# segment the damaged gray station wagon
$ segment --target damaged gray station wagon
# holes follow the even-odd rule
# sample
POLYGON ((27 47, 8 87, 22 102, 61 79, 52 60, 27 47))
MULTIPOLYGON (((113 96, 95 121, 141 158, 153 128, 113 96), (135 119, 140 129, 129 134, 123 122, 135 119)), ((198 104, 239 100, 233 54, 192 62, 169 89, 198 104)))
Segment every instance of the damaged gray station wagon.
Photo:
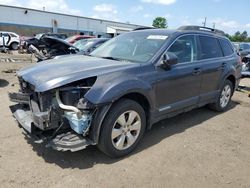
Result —
POLYGON ((212 108, 218 111, 225 111, 229 105, 232 95, 239 82, 241 65, 240 58, 234 50, 229 40, 216 30, 194 26, 186 26, 177 30, 157 29, 151 29, 139 30, 123 34, 110 40, 95 50, 88 56, 76 55, 54 60, 45 61, 24 69, 18 72, 18 77, 20 84, 20 91, 16 93, 9 93, 10 100, 18 104, 10 106, 14 116, 22 127, 26 130, 28 136, 32 136, 40 142, 44 142, 49 146, 57 150, 79 151, 89 145, 97 145, 100 150, 112 157, 120 157, 128 154, 134 149, 142 137, 146 129, 150 129, 152 125, 158 121, 208 104, 212 108))

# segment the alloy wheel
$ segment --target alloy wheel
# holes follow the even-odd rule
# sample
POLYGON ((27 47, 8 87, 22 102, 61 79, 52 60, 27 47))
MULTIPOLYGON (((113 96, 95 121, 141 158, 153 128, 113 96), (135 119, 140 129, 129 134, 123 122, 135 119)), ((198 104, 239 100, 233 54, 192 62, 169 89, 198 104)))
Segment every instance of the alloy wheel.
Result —
POLYGON ((231 94, 232 93, 231 88, 229 85, 225 85, 225 86, 222 91, 221 93, 220 102, 220 106, 223 108, 225 108, 228 104, 230 100, 231 94))
POLYGON ((132 111, 127 111, 121 114, 115 122, 112 129, 111 135, 112 143, 115 148, 119 150, 124 150, 132 146, 136 141, 140 133, 141 129, 141 119, 139 115, 136 111, 130 110, 132 111))

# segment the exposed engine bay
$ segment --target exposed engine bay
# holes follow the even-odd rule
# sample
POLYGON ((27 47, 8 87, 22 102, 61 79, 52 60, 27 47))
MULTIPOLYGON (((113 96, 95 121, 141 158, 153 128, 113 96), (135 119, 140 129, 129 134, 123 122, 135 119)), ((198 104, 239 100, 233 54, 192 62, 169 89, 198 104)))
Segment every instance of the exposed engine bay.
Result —
POLYGON ((76 151, 91 143, 87 138, 94 114, 95 114, 97 107, 86 100, 84 96, 94 84, 96 80, 96 77, 89 78, 66 85, 65 86, 44 92, 35 92, 33 86, 19 77, 20 87, 19 93, 9 93, 10 100, 17 103, 23 107, 15 109, 16 105, 11 107, 14 115, 24 129, 29 133, 37 136, 40 143, 41 142, 46 141, 48 145, 58 150, 67 150, 76 151), (74 146, 78 143, 79 147, 74 146), (73 138, 73 142, 69 141, 73 138), (86 137, 86 140, 81 138, 86 137), (71 144, 74 147, 70 148, 71 144))

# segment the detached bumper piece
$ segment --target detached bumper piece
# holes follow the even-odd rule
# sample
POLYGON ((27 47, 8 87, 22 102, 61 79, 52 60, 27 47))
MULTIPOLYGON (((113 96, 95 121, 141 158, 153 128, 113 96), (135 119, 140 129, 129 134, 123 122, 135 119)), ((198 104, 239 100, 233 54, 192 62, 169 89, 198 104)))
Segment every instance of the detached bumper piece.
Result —
POLYGON ((84 149, 88 146, 90 145, 94 145, 94 143, 90 140, 87 139, 82 136, 71 131, 69 132, 57 135, 54 139, 53 139, 45 146, 50 147, 51 147, 56 150, 61 151, 69 151, 73 152, 78 151, 84 149))
POLYGON ((16 106, 11 106, 10 108, 13 114, 13 115, 18 122, 24 129, 26 132, 31 133, 34 131, 32 129, 35 127, 32 125, 33 121, 32 115, 31 111, 19 109, 21 108, 21 105, 14 105, 16 106))

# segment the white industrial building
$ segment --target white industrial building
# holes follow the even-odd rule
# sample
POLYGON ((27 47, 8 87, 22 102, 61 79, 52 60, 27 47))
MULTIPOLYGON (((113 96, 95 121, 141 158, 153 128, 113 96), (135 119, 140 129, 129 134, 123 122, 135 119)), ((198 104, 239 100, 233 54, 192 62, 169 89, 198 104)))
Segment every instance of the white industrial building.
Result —
POLYGON ((15 32, 21 35, 25 35, 30 36, 34 34, 43 32, 66 33, 73 34, 77 33, 81 33, 93 35, 100 37, 101 36, 111 37, 124 32, 130 31, 136 28, 144 26, 126 23, 123 23, 112 21, 84 17, 51 12, 20 7, 0 5, 0 30, 6 30, 15 32))

